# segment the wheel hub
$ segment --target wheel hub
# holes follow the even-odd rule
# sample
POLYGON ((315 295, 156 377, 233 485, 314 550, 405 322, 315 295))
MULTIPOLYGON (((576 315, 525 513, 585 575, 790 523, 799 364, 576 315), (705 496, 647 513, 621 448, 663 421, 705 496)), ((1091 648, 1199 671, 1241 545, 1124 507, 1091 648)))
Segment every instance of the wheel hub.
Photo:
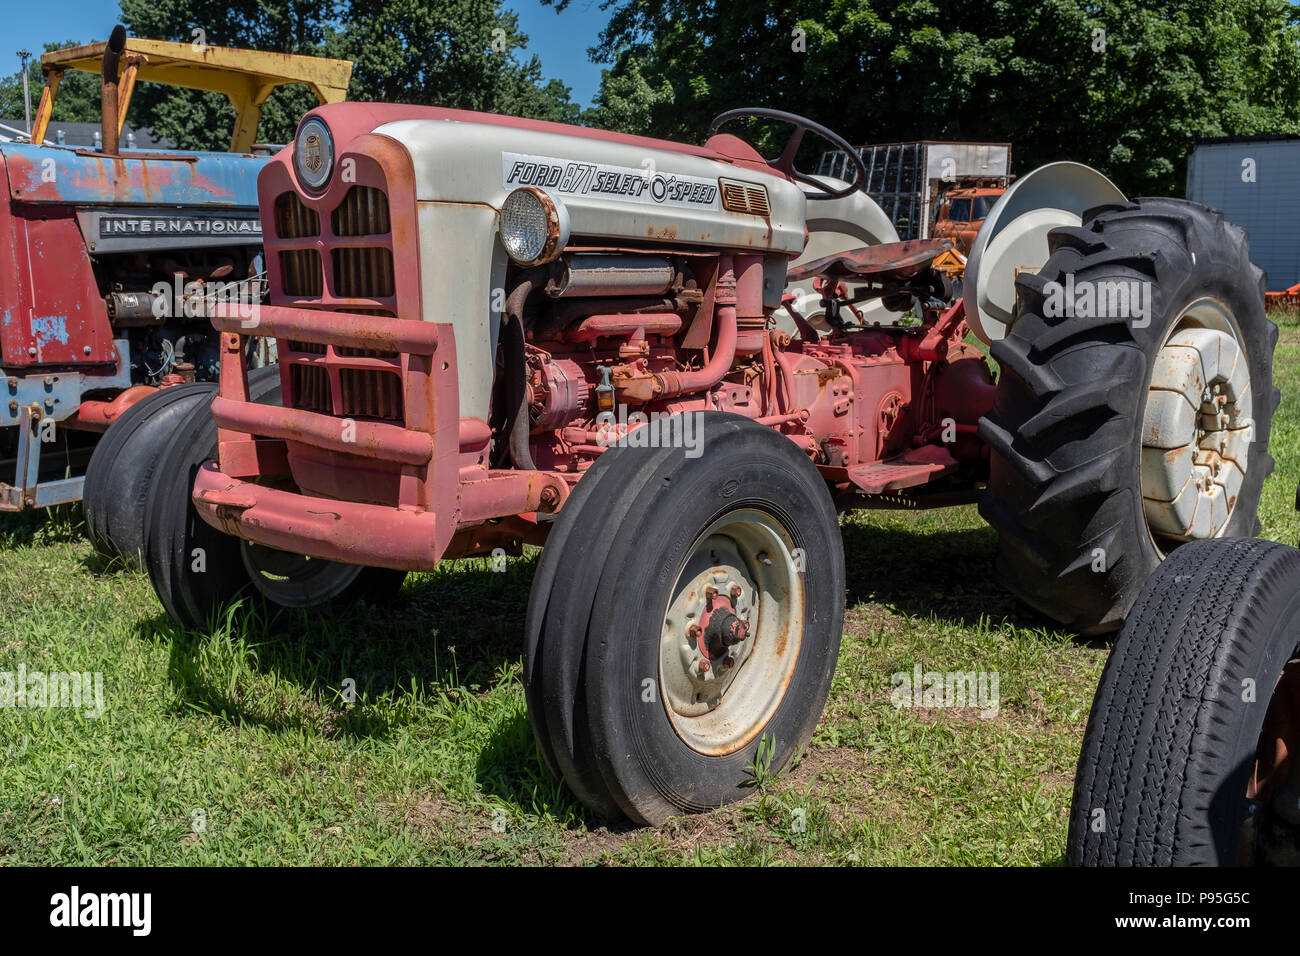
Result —
POLYGON ((693 700, 675 700, 683 713, 699 713, 716 707, 731 683, 737 665, 744 662, 753 646, 748 639, 754 599, 753 585, 739 583, 745 574, 734 566, 715 564, 690 581, 679 611, 672 619, 686 619, 685 641, 680 641, 680 661, 693 693, 693 700))
POLYGON ((1171 546, 1184 541, 1220 536, 1226 529, 1248 469, 1248 453, 1254 434, 1249 363, 1230 315, 1219 303, 1205 300, 1187 311, 1156 357, 1144 412, 1141 478, 1144 512, 1153 539, 1171 546))
POLYGON ((693 716, 716 707, 732 681, 736 668, 746 660, 753 646, 748 636, 754 609, 754 591, 752 583, 741 581, 747 575, 734 565, 714 564, 688 582, 684 600, 677 605, 678 611, 665 622, 679 646, 679 661, 690 688, 690 694, 682 694, 680 685, 672 685, 673 702, 680 713, 693 716), (677 621, 686 621, 683 641, 677 621))
POLYGON ((241 559, 255 587, 268 600, 286 607, 311 607, 327 603, 345 592, 356 580, 365 569, 360 566, 340 563, 287 552, 241 540, 241 559))
POLYGON ((679 572, 668 601, 660 637, 660 681, 663 704, 676 733, 694 750, 709 755, 728 754, 745 745, 761 731, 781 703, 797 662, 803 628, 803 588, 791 538, 770 515, 748 510, 730 513, 714 523, 695 543, 679 572))

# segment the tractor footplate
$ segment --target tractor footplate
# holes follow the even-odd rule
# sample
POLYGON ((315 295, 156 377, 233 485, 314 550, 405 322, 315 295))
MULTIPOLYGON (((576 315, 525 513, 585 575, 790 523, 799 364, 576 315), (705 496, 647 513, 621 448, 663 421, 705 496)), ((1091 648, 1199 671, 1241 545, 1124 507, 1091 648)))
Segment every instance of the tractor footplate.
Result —
POLYGON ((925 484, 956 469, 959 463, 946 450, 932 446, 923 446, 887 461, 869 464, 844 469, 844 478, 866 494, 881 494, 925 484))

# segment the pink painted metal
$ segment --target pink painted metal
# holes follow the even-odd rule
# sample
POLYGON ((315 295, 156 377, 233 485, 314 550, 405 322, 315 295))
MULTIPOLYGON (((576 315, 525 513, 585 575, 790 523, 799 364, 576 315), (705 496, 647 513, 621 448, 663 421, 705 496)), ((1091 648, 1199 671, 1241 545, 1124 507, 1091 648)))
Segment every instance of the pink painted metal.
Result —
MULTIPOLYGON (((351 563, 428 571, 443 558, 544 542, 548 525, 535 517, 561 509, 572 488, 611 441, 627 438, 648 417, 717 409, 751 418, 785 435, 808 455, 836 494, 894 501, 940 479, 963 475, 968 494, 986 459, 974 426, 992 402, 992 378, 981 355, 962 342, 967 332, 961 303, 940 310, 931 300, 918 327, 860 328, 823 339, 811 334, 797 341, 772 326, 763 255, 740 249, 641 250, 583 245, 583 251, 674 255, 675 285, 665 296, 546 302, 527 328, 523 350, 528 467, 509 466, 518 451, 501 421, 460 417, 454 331, 422 297, 413 171, 406 153, 395 141, 368 131, 381 123, 418 116, 541 130, 555 124, 416 107, 349 104, 317 109, 333 130, 340 164, 351 159, 355 175, 316 194, 299 187, 286 151, 266 166, 259 183, 271 301, 254 320, 221 310, 214 322, 223 335, 221 387, 212 409, 219 429, 219 459, 204 466, 195 483, 194 500, 202 519, 228 532, 270 546, 351 563), (250 402, 244 358, 248 336, 277 339, 285 408, 250 402), (607 419, 619 407, 643 417, 607 419)), ((868 281, 883 294, 907 291, 945 244, 920 242, 858 250, 808 265, 803 272, 833 283, 868 281)), ((753 162, 752 148, 724 135, 702 148, 669 144, 674 149, 740 164, 753 162)), ((558 126, 565 134, 670 148, 658 142, 558 126)))
POLYGON ((82 431, 103 432, 127 410, 137 402, 158 390, 155 386, 142 386, 130 387, 108 401, 87 400, 82 402, 74 413, 63 421, 62 427, 82 431))

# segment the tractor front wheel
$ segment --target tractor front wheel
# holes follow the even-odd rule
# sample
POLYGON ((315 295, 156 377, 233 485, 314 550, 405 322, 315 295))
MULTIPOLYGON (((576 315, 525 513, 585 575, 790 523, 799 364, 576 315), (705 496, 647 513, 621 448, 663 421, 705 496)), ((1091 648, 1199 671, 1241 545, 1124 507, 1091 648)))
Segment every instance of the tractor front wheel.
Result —
POLYGON ((158 390, 135 403, 113 423, 96 445, 87 467, 83 489, 83 506, 88 535, 97 553, 106 558, 120 558, 133 567, 140 567, 144 547, 146 504, 160 457, 173 436, 177 425, 199 405, 207 405, 216 389, 213 383, 187 383, 158 390))
MULTIPOLYGON (((174 436, 159 457, 158 475, 150 490, 147 506, 145 564, 156 592, 171 618, 186 627, 203 628, 222 606, 243 594, 261 600, 271 615, 303 608, 340 609, 362 598, 379 604, 396 594, 406 576, 404 572, 342 564, 266 548, 225 534, 202 520, 190 500, 195 475, 201 464, 217 456, 217 427, 205 403, 176 425, 174 436)), ((250 398, 264 404, 280 404, 279 370, 274 366, 249 372, 250 398)))
POLYGON ((564 506, 537 573, 550 591, 547 601, 534 600, 528 630, 539 632, 538 657, 530 671, 529 700, 538 702, 550 750, 574 793, 599 817, 622 815, 655 826, 669 816, 712 809, 745 796, 759 776, 780 771, 806 747, 824 705, 837 660, 843 620, 845 568, 836 512, 824 482, 811 463, 787 438, 737 415, 698 414, 701 455, 693 457, 667 439, 674 429, 662 421, 660 448, 611 448, 600 460, 600 492, 564 506))

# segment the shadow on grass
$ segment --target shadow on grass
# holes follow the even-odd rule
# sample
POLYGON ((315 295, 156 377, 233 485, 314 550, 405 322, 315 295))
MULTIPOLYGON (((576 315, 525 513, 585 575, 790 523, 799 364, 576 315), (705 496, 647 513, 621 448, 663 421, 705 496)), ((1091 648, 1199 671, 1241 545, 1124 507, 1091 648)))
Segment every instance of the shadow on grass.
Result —
MULTIPOLYGON (((526 811, 540 815, 549 814, 568 829, 593 828, 606 824, 589 812, 570 792, 558 776, 550 772, 540 755, 527 714, 517 710, 492 727, 488 742, 479 755, 475 768, 476 780, 483 793, 497 797, 526 811)), ((629 821, 609 825, 611 831, 619 832, 636 828, 629 821)))
POLYGON ((140 638, 169 648, 169 676, 186 706, 236 722, 261 726, 273 731, 325 726, 328 736, 381 738, 416 716, 418 698, 472 696, 497 684, 518 659, 528 591, 536 561, 510 562, 504 572, 492 572, 484 561, 464 561, 430 574, 411 574, 398 598, 378 607, 365 601, 337 614, 301 611, 271 618, 252 600, 237 601, 203 631, 182 630, 161 613, 137 625, 140 638), (288 706, 273 696, 249 700, 238 681, 240 673, 271 675, 306 692, 288 706), (224 635, 228 640, 213 641, 213 634, 224 635), (353 689, 357 703, 346 700, 353 689))
MULTIPOLYGON (((504 572, 493 572, 486 561, 459 561, 443 571, 410 575, 398 599, 379 607, 363 602, 342 613, 301 612, 272 620, 252 602, 238 602, 208 629, 192 632, 177 627, 162 613, 139 624, 138 636, 169 649, 169 678, 184 706, 236 725, 259 727, 274 733, 301 731, 333 738, 383 740, 407 724, 429 720, 428 704, 443 701, 476 709, 482 692, 501 684, 520 657, 528 592, 537 562, 534 558, 510 562, 504 572), (277 693, 255 678, 268 675, 293 686, 295 693, 277 693), (347 680, 355 681, 356 702, 345 701, 347 680)), ((550 814, 569 828, 599 825, 543 764, 524 710, 511 708, 502 714, 486 708, 482 719, 493 720, 474 771, 482 791, 535 814, 550 814)))
POLYGON ((1022 603, 999 583, 993 570, 997 544, 996 532, 987 527, 946 531, 911 531, 847 522, 842 525, 847 577, 847 602, 849 609, 860 603, 879 603, 911 616, 927 618, 933 613, 939 621, 965 627, 975 626, 982 618, 1028 628, 1057 627, 1055 623, 1022 603))
POLYGON ((0 513, 0 548, 14 548, 77 540, 83 536, 84 524, 80 503, 75 503, 49 508, 0 513))

